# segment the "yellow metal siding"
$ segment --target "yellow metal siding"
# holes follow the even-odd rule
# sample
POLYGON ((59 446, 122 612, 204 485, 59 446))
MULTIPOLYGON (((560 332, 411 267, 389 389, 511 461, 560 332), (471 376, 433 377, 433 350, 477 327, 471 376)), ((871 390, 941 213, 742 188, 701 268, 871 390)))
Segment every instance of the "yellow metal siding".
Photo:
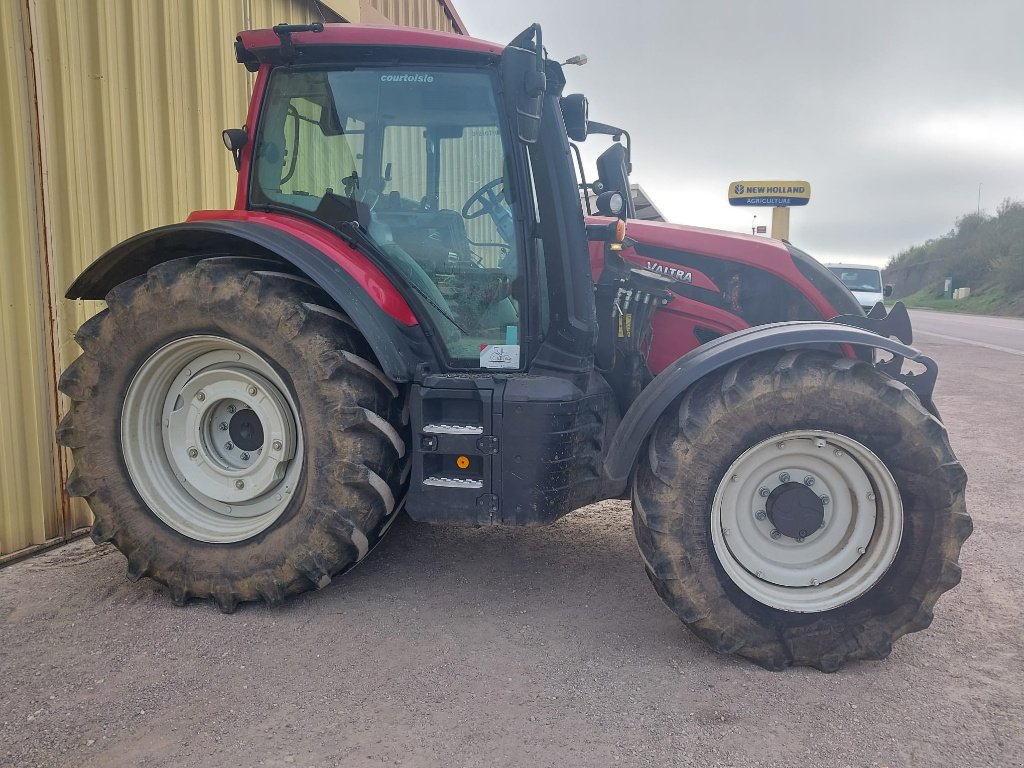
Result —
POLYGON ((6 189, 0 209, 0 235, 3 241, 0 263, 0 437, 0 556, 54 538, 62 533, 60 498, 56 487, 52 445, 53 391, 48 355, 47 308, 39 234, 36 149, 33 127, 34 106, 26 53, 28 21, 24 6, 11 2, 0 3, 0 173, 6 189))
MULTIPOLYGON (((194 209, 231 207, 236 177, 219 135, 222 128, 243 124, 252 78, 234 60, 232 43, 239 29, 316 21, 322 16, 311 0, 0 0, 0 170, 6 189, 0 212, 3 279, 0 284, 0 434, 9 438, 0 441, 0 556, 63 536, 92 522, 86 504, 62 496, 71 455, 53 444, 55 422, 67 403, 55 393, 55 371, 63 370, 80 352, 72 337, 82 322, 101 308, 102 302, 70 302, 60 297, 75 277, 107 248, 145 229, 181 221, 194 209)), ((397 0, 384 10, 394 21, 451 30, 438 0, 397 0)), ((365 0, 330 0, 337 13, 323 12, 327 21, 336 21, 339 13, 355 23, 362 8, 373 9, 365 0)))
MULTIPOLYGON (((310 23, 316 21, 321 21, 321 16, 315 9, 312 0, 247 0, 246 4, 250 6, 250 17, 246 27, 256 29, 271 27, 282 22, 295 23, 310 23)), ((330 22, 335 21, 325 14, 326 20, 330 22)), ((233 49, 229 53, 233 59, 233 49)))
POLYGON ((450 32, 456 31, 446 13, 442 4, 439 0, 361 0, 360 6, 369 6, 390 20, 393 24, 450 32))

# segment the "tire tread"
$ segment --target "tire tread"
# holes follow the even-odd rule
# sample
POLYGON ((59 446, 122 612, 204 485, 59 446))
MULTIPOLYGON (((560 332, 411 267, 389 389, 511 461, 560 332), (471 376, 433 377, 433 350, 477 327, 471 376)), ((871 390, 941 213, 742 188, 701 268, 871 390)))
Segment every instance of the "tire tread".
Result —
MULTIPOLYGON (((739 361, 693 385, 659 421, 641 457, 633 490, 634 528, 647 573, 660 596, 690 629, 720 653, 736 653, 772 670, 801 664, 832 672, 852 660, 886 658, 896 638, 930 625, 936 600, 960 581, 958 555, 973 526, 964 504, 965 473, 950 447, 946 430, 908 387, 877 372, 870 364, 813 350, 770 352, 739 361), (917 451, 930 451, 934 469, 919 480, 935 511, 934 545, 929 546, 917 580, 906 592, 902 603, 877 616, 866 625, 841 634, 810 621, 799 621, 787 627, 784 620, 754 621, 719 584, 725 573, 710 577, 707 561, 716 567, 708 530, 687 521, 693 513, 709 517, 703 508, 693 511, 702 496, 691 488, 694 478, 706 477, 713 496, 715 464, 698 449, 712 442, 708 435, 718 435, 720 421, 738 407, 750 407, 768 393, 779 393, 791 403, 809 386, 838 389, 852 388, 875 397, 913 426, 913 434, 900 436, 900 441, 914 440, 917 451)), ((770 422, 776 414, 767 412, 762 418, 770 422)), ((892 449, 897 455, 905 445, 892 449)))
POLYGON ((307 589, 319 589, 364 558, 398 512, 407 461, 404 425, 391 416, 403 413, 402 393, 372 360, 372 353, 353 325, 320 288, 304 277, 283 271, 280 263, 257 257, 219 256, 199 260, 192 258, 169 261, 115 287, 107 296, 107 308, 85 322, 75 336, 84 352, 62 374, 58 388, 71 399, 70 409, 57 428, 56 441, 72 450, 75 466, 68 479, 68 494, 87 498, 95 517, 91 536, 97 544, 110 541, 127 556, 127 576, 134 581, 146 576, 166 585, 173 601, 181 606, 193 598, 211 598, 223 612, 232 612, 242 602, 261 600, 272 607, 307 589), (296 503, 317 505, 308 516, 312 527, 298 536, 296 551, 282 551, 268 561, 245 568, 229 557, 218 558, 216 546, 190 541, 163 525, 159 543, 147 539, 133 519, 132 489, 96 491, 109 482, 110 452, 96 452, 95 443, 109 415, 111 395, 100 384, 119 358, 118 349, 139 317, 165 306, 200 306, 214 322, 240 303, 255 321, 267 323, 268 334, 283 338, 311 361, 321 397, 317 418, 328 426, 311 439, 327 440, 339 459, 325 467, 306 467, 323 487, 312 498, 296 503))

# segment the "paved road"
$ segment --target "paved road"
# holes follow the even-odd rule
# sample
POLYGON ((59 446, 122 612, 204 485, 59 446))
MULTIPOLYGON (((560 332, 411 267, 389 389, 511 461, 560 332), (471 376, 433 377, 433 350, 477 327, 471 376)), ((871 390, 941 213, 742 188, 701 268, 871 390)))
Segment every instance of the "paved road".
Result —
POLYGON ((1013 318, 956 314, 927 310, 910 310, 916 341, 923 342, 934 340, 985 348, 1010 354, 1024 355, 1024 318, 1013 318))
POLYGON ((79 542, 0 570, 0 765, 12 768, 200 768, 378 766, 554 767, 665 766, 821 767, 860 766, 1024 766, 1024 581, 1021 577, 1024 530, 1021 495, 1024 484, 1024 357, 965 342, 983 320, 915 312, 920 347, 941 365, 935 399, 969 475, 968 504, 976 525, 962 552, 963 583, 939 601, 931 628, 900 639, 885 662, 854 664, 830 676, 803 668, 772 674, 741 660, 715 655, 688 633, 657 597, 641 569, 626 503, 608 502, 588 507, 547 528, 523 530, 430 527, 404 519, 361 567, 319 592, 305 595, 276 610, 250 605, 227 617, 206 601, 175 608, 163 588, 148 580, 127 582, 124 558, 111 547, 79 542))

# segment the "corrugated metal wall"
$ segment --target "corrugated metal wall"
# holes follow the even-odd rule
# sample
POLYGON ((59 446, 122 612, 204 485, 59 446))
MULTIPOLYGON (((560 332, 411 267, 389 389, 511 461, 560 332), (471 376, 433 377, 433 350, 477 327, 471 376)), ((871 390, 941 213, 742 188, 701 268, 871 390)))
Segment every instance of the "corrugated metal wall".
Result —
MULTIPOLYGON (((70 458, 53 444, 53 431, 63 406, 55 390, 56 375, 79 354, 72 334, 100 303, 63 301, 63 292, 78 273, 109 247, 141 230, 183 220, 192 209, 231 207, 236 176, 219 137, 222 128, 243 123, 251 79, 235 61, 231 43, 240 29, 319 20, 322 15, 311 0, 176 0, 172 2, 139 2, 135 0, 1 0, 0 5, 0 176, 5 182, 4 206, 0 206, 3 278, 0 282, 0 543, 0 561, 10 553, 61 538, 90 523, 89 511, 80 500, 69 501, 62 491, 70 458)), ((322 9, 328 20, 359 21, 357 10, 380 22, 375 6, 394 21, 453 31, 452 20, 439 0, 395 0, 371 5, 364 0, 335 0, 322 9)))
POLYGON ((453 20, 446 11, 445 4, 436 0, 360 0, 362 17, 368 22, 371 9, 396 24, 445 31, 453 31, 453 20))
POLYGON ((0 210, 0 235, 2 239, 0 293, 0 501, 0 555, 55 538, 63 533, 52 432, 55 409, 50 354, 46 270, 40 240, 42 219, 38 196, 32 193, 39 185, 38 149, 34 115, 34 95, 28 51, 27 9, 18 3, 0 2, 0 152, 0 176, 6 185, 0 210))

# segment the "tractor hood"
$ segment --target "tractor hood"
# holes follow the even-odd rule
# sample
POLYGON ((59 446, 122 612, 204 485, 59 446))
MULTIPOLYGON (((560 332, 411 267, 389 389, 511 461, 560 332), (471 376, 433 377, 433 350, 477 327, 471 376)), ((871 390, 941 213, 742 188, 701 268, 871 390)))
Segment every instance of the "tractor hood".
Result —
MULTIPOLYGON (((766 276, 764 289, 779 298, 779 289, 794 290, 812 307, 817 318, 826 319, 845 314, 863 314, 860 304, 843 284, 821 263, 786 241, 719 230, 660 222, 629 220, 627 224, 627 238, 634 242, 632 252, 633 260, 650 269, 671 274, 691 275, 694 281, 706 275, 723 292, 735 274, 758 274, 766 276)), ((587 216, 585 221, 598 232, 614 220, 605 217, 587 216)), ((592 261, 600 250, 600 244, 592 243, 592 261)))
MULTIPOLYGON (((785 241, 732 232, 670 223, 630 219, 627 224, 627 233, 629 238, 641 244, 734 260, 765 266, 774 262, 792 262, 785 241)), ((588 225, 607 226, 613 219, 599 216, 589 216, 585 218, 588 225)))

